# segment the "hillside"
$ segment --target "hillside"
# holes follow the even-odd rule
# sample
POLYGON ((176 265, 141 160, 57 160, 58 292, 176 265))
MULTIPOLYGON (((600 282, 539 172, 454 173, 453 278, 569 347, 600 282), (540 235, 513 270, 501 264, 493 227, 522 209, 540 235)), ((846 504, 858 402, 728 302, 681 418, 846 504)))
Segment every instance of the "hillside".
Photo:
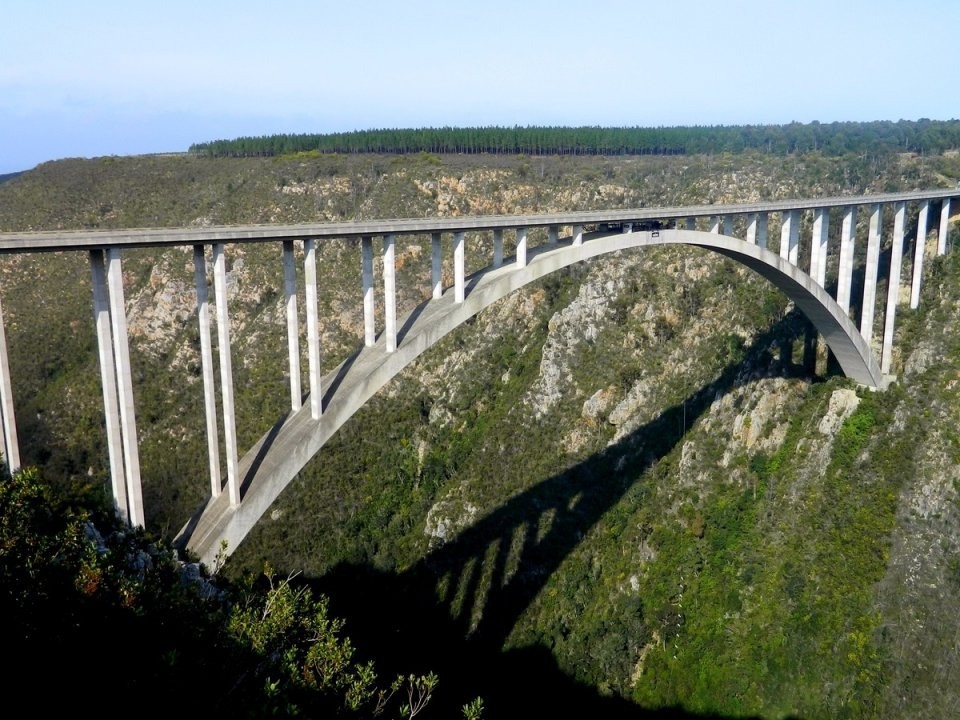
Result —
MULTIPOLYGON (((903 381, 884 393, 864 392, 836 374, 802 319, 770 285, 731 262, 691 249, 661 249, 589 261, 516 292, 441 342, 364 408, 300 475, 221 571, 232 578, 260 571, 266 560, 281 573, 300 571, 325 593, 361 649, 378 648, 395 666, 440 673, 436 710, 443 716, 480 692, 493 719, 580 707, 609 716, 668 708, 705 717, 950 717, 960 706, 955 619, 960 609, 960 383, 960 257, 932 259, 919 311, 900 310, 895 369, 903 381)), ((307 154, 270 158, 144 157, 50 162, 0 185, 0 229, 167 226, 527 212, 732 202, 954 186, 960 174, 957 156, 827 157, 814 153, 773 158, 760 154, 670 157, 350 156, 307 154)), ((104 483, 106 462, 86 257, 57 254, 1 260, 0 281, 24 459, 61 483, 83 486, 104 483)), ((148 528, 170 537, 201 502, 208 487, 190 256, 177 250, 129 252, 124 263, 148 528)), ((282 413, 288 401, 279 248, 230 246, 231 317, 239 441, 246 448, 282 413)), ((335 240, 320 246, 323 363, 330 370, 361 342, 358 249, 335 240)), ((429 295, 429 237, 399 246, 400 314, 429 295)), ((468 272, 488 263, 488 238, 467 237, 468 272)))

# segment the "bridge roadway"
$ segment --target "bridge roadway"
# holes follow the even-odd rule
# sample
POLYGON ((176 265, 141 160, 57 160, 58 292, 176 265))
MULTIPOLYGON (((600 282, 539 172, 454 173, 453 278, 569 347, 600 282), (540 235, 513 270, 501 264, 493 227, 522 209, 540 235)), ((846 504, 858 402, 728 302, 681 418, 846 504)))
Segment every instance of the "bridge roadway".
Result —
MULTIPOLYGON (((183 526, 176 541, 211 567, 222 552, 229 556, 291 480, 356 410, 415 358, 473 315, 520 287, 568 265, 611 252, 654 245, 691 245, 725 255, 761 274, 781 289, 814 324, 848 376, 869 387, 882 387, 889 379, 895 315, 900 300, 902 255, 907 245, 906 204, 918 203, 910 303, 917 307, 932 204, 939 201, 940 216, 935 253, 946 253, 951 206, 960 188, 852 197, 817 198, 760 203, 615 210, 532 215, 384 220, 380 221, 220 227, 0 233, 0 253, 83 251, 89 252, 112 487, 119 515, 134 525, 144 525, 121 262, 124 248, 193 245, 210 467, 210 500, 183 526), (291 409, 240 459, 236 443, 224 245, 244 242, 282 242, 287 320, 291 409), (324 379, 319 376, 316 241, 335 238, 360 238, 364 346, 324 379), (431 234, 433 296, 397 324, 395 247, 397 235, 431 234), (888 282, 880 363, 871 350, 876 291, 885 204, 894 209, 888 282), (226 474, 221 473, 207 282, 206 245, 212 252, 226 474), (294 240, 303 241, 309 393, 302 394, 294 248, 294 240), (851 313, 857 209, 870 209, 859 330, 851 313), (465 232, 493 232, 493 265, 466 278, 464 271, 465 232), (835 299, 825 288, 830 210, 842 210, 835 299), (378 335, 374 326, 373 235, 383 236, 383 329, 378 335), (441 234, 454 234, 454 286, 444 289, 441 284, 441 234), (768 214, 780 213, 780 238, 777 253, 767 249, 768 214), (503 230, 516 231, 516 254, 504 261, 503 230), (529 228, 546 227, 547 242, 528 249, 529 228), (813 210, 810 238, 800 239, 801 212, 813 210), (733 217, 746 216, 746 240, 733 237, 733 217), (800 268, 800 242, 809 247, 807 271, 800 268), (697 229, 698 219, 709 219, 709 232, 697 229), (569 227, 571 235, 561 238, 559 229, 569 227), (634 232, 633 225, 652 229, 634 232), (612 225, 625 231, 604 231, 612 225)), ((0 398, 5 458, 13 471, 19 467, 14 407, 0 310, 0 398)))

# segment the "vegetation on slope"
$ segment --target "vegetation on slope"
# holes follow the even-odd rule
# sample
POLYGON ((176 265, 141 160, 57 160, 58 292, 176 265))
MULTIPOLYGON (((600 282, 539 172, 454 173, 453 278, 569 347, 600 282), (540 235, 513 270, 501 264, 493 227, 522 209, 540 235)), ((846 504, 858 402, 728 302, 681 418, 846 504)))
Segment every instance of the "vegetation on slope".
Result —
MULTIPOLYGON (((267 557, 282 576, 298 572, 347 624, 360 657, 376 657, 384 675, 439 669, 445 694, 432 700, 435 712, 456 715, 465 699, 481 694, 492 717, 581 710, 610 717, 652 712, 765 717, 910 717, 911 710, 946 710, 957 701, 949 642, 922 632, 922 618, 946 619, 957 606, 953 578, 958 538, 950 427, 957 427, 952 339, 956 261, 932 262, 920 314, 900 310, 896 365, 905 385, 883 394, 862 394, 835 373, 786 299, 736 264, 689 250, 665 249, 592 260, 516 293, 442 341, 370 403, 300 475, 220 572, 235 583, 260 574, 267 557), (919 567, 909 561, 918 532, 939 550, 919 567), (936 688, 911 670, 926 662, 940 668, 936 688), (933 438, 940 454, 922 452, 916 437, 933 438), (937 497, 918 514, 909 512, 925 492, 937 497)), ((670 205, 870 192, 956 184, 960 169, 954 156, 832 159, 816 152, 777 160, 751 152, 740 156, 586 158, 293 155, 271 158, 142 158, 50 163, 0 187, 3 228, 204 224, 670 205)), ((66 255, 4 264, 4 299, 26 453, 58 481, 100 483, 106 475, 85 259, 66 255), (45 300, 36 280, 60 285, 65 301, 45 300)), ((132 252, 124 257, 149 526, 169 536, 200 502, 207 488, 188 254, 132 252)), ((247 447, 285 410, 287 389, 278 254, 269 248, 231 247, 231 309, 241 445, 247 447)), ((324 367, 331 368, 360 342, 357 250, 344 241, 321 247, 324 367)), ((428 238, 408 238, 401 246, 401 313, 428 295, 428 238)), ((470 236, 467 259, 475 269, 487 262, 489 238, 470 236)), ((831 255, 827 284, 836 280, 836 257, 831 255)))

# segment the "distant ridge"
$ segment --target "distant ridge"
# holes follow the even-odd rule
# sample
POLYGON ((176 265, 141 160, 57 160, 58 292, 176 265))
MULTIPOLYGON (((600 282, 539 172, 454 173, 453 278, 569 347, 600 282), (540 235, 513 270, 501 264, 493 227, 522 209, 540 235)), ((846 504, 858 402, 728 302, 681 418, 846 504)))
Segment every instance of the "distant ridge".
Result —
POLYGON ((1 185, 23 174, 24 171, 19 171, 11 173, 0 174, 0 185, 1 185))
POLYGON ((669 155, 757 152, 779 155, 816 151, 833 156, 854 153, 882 154, 892 152, 937 153, 960 148, 960 119, 940 121, 922 119, 915 121, 840 122, 774 125, 644 127, 552 127, 540 126, 384 129, 374 129, 324 134, 280 134, 191 144, 190 153, 213 157, 275 156, 300 152, 333 153, 422 153, 569 155, 669 155))

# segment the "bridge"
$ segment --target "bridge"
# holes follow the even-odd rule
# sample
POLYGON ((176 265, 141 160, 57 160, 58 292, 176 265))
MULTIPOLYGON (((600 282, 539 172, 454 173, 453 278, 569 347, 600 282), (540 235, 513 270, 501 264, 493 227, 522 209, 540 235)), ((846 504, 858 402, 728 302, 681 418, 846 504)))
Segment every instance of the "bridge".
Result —
MULTIPOLYGON (((715 252, 754 270, 775 285, 805 314, 832 352, 844 374, 866 387, 883 388, 890 382, 896 314, 903 288, 909 287, 909 307, 918 307, 925 255, 946 253, 951 212, 960 189, 741 204, 629 209, 548 214, 190 228, 0 233, 0 253, 86 252, 89 257, 112 491, 119 515, 132 526, 144 525, 135 413, 122 276, 122 252, 129 248, 193 247, 210 482, 210 498, 182 528, 175 541, 210 567, 233 551, 302 468, 364 403, 418 356, 477 313, 517 289, 564 267, 609 253, 652 246, 692 246, 715 252), (242 457, 237 445, 227 300, 226 245, 240 243, 278 243, 282 247, 291 407, 242 457), (360 278, 358 297, 364 316, 363 345, 332 372, 321 378, 317 284, 316 244, 331 239, 351 239, 359 244, 360 278), (395 250, 398 237, 431 235, 431 298, 398 320, 395 250), (302 391, 295 249, 302 242, 309 391, 302 391), (465 233, 479 233, 488 238, 493 260, 487 268, 465 275, 465 233), (893 212, 885 299, 877 295, 885 212, 893 212), (374 238, 381 238, 383 328, 375 327, 374 238), (207 282, 208 252, 212 261, 220 395, 219 413, 207 282), (838 264, 835 289, 826 284, 831 214, 840 221, 840 237, 832 239, 838 264), (453 235, 453 286, 442 286, 442 235, 453 235), (868 213, 864 262, 855 264, 858 211, 868 213), (902 279, 903 255, 912 249, 912 274, 902 279), (917 211, 916 225, 908 239, 908 207, 917 211), (874 342, 874 324, 883 312, 883 336, 874 342), (779 220, 779 238, 770 238, 770 218, 779 220), (529 241, 535 228, 547 239, 535 246, 529 241), (223 425, 225 457, 221 458, 218 420, 223 425), (514 254, 505 258, 505 236, 514 254), (854 286, 862 288, 862 297, 852 298, 854 286), (810 230, 801 237, 806 213, 810 230)), ((0 308, 0 403, 4 456, 12 472, 20 466, 12 386, 0 308)))

